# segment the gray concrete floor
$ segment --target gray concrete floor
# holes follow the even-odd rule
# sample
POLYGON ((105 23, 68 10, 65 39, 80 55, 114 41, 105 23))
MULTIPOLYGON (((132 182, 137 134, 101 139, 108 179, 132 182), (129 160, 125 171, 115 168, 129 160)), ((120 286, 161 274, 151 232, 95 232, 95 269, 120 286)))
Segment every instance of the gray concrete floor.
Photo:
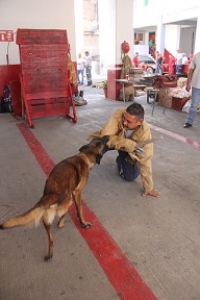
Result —
MULTIPOLYGON (((144 104, 146 119, 152 127, 152 132, 155 137, 162 132, 164 139, 155 143, 155 153, 153 163, 154 185, 161 193, 161 198, 141 197, 142 184, 139 177, 134 183, 125 182, 118 176, 115 163, 117 152, 111 151, 105 155, 100 166, 96 166, 92 169, 89 180, 83 194, 83 199, 112 237, 158 300, 200 300, 200 198, 199 194, 200 186, 200 149, 193 144, 187 144, 189 140, 200 143, 200 114, 198 114, 194 126, 186 130, 182 126, 186 119, 187 114, 166 108, 164 115, 162 106, 156 105, 153 116, 151 115, 152 107, 146 103, 146 97, 140 97, 135 100, 144 104)), ((52 228, 55 243, 54 258, 50 263, 45 263, 43 257, 47 249, 47 237, 42 225, 37 228, 17 228, 0 232, 0 300, 109 300, 120 299, 116 292, 83 238, 82 238, 69 215, 67 215, 65 229, 57 230, 55 222, 52 228)), ((0 152, 1 186, 0 209, 0 222, 25 211, 30 208, 38 201, 42 194, 46 177, 44 173, 30 150, 16 125, 24 121, 16 118, 9 114, 0 114, 0 131, 1 143, 0 152)), ((55 163, 77 152, 80 146, 84 145, 88 134, 100 128, 115 109, 123 106, 123 102, 105 99, 102 90, 89 87, 83 87, 88 104, 84 106, 77 107, 78 121, 76 125, 63 117, 41 118, 34 121, 35 129, 30 129, 55 163)), ((125 300, 136 300, 132 297, 125 300)))

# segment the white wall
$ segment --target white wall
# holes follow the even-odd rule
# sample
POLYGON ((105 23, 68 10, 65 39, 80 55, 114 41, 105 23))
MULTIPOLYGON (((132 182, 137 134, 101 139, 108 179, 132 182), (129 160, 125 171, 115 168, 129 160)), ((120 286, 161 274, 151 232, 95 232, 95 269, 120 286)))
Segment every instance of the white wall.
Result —
POLYGON ((134 21, 133 25, 135 29, 139 29, 149 31, 152 26, 154 26, 154 29, 157 33, 157 40, 156 42, 158 50, 162 52, 164 48, 165 48, 174 55, 176 54, 176 49, 180 47, 182 51, 188 54, 194 49, 194 53, 200 51, 200 4, 199 0, 149 0, 147 6, 144 6, 144 2, 140 0, 134 0, 134 21), (191 22, 190 27, 188 27, 181 25, 175 25, 171 24, 184 20, 194 20, 193 24, 191 22), (197 27, 194 23, 197 19, 197 27), (163 30, 162 23, 165 27, 165 30, 163 30), (192 41, 194 36, 194 42, 192 41))
MULTIPOLYGON (((84 45, 83 44, 83 1, 81 0, 74 0, 75 6, 75 29, 76 47, 77 53, 75 54, 81 53, 84 45)), ((67 0, 66 1, 67 3, 67 0)))
POLYGON ((99 49, 100 59, 102 63, 106 66, 109 64, 114 64, 116 60, 115 46, 116 32, 116 9, 115 0, 102 0, 98 2, 99 20, 99 49))
POLYGON ((135 52, 138 52, 140 56, 141 55, 149 55, 149 46, 148 44, 146 45, 133 45, 133 54, 134 56, 135 52))
POLYGON ((166 25, 165 42, 166 47, 169 52, 173 54, 172 55, 176 56, 176 50, 180 47, 181 51, 187 54, 188 57, 191 52, 192 52, 192 43, 193 35, 195 41, 196 32, 196 28, 194 27, 185 27, 178 25, 166 25))
POLYGON ((165 44, 168 51, 174 56, 176 56, 176 51, 179 47, 179 26, 177 25, 166 25, 165 30, 165 44))
POLYGON ((121 58, 121 45, 124 41, 124 40, 129 43, 130 49, 130 50, 128 54, 132 59, 133 47, 134 36, 133 33, 133 0, 116 0, 117 7, 116 16, 116 26, 117 30, 116 39, 116 45, 117 61, 115 62, 118 62, 122 63, 121 58))
MULTIPOLYGON (((15 34, 18 28, 41 29, 63 29, 67 30, 69 42, 71 47, 71 51, 72 59, 76 59, 75 20, 74 4, 74 0, 61 0, 57 1, 53 0, 36 0, 32 1, 26 0, 0 0, 0 9, 1 15, 0 24, 0 30, 12 30, 15 34)), ((0 42, 0 65, 6 64, 6 55, 8 51, 10 64, 19 64, 19 52, 18 45, 16 45, 15 41, 10 43, 4 42, 0 42)))
POLYGON ((149 0, 147 6, 144 6, 144 2, 141 0, 134 0, 134 12, 136 12, 134 15, 134 20, 133 27, 140 28, 153 25, 157 26, 157 17, 162 16, 164 24, 172 22, 186 19, 197 18, 199 15, 199 7, 200 5, 199 0, 149 0))
POLYGON ((186 28, 181 28, 181 37, 180 48, 182 51, 182 52, 186 53, 186 54, 188 57, 190 53, 193 52, 194 46, 194 42, 196 38, 196 28, 194 27, 184 27, 186 28), (194 41, 193 39, 194 37, 194 41), (186 37, 188 38, 185 38, 186 37))
POLYGON ((126 40, 129 44, 131 48, 129 54, 132 58, 133 48, 133 4, 133 0, 126 0, 126 6, 123 0, 99 0, 99 52, 101 60, 103 61, 105 65, 109 64, 111 65, 118 64, 122 64, 121 55, 121 44, 126 40))

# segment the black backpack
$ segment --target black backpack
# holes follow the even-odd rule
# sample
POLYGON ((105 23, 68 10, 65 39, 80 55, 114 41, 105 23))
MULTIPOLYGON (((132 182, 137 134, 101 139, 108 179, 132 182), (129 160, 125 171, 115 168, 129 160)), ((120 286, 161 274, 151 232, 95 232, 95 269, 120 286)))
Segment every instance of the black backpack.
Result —
POLYGON ((4 93, 2 98, 0 100, 0 113, 11 112, 9 113, 13 112, 12 101, 10 89, 9 85, 7 84, 4 89, 4 93))

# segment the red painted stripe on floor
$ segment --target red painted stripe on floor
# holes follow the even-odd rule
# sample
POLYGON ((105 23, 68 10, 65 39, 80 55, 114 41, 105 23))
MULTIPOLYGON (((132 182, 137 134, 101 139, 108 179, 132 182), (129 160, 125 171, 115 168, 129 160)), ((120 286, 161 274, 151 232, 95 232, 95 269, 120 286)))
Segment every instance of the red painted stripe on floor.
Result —
POLYGON ((110 235, 99 221, 93 212, 89 209, 87 205, 83 202, 83 206, 84 216, 86 220, 92 223, 92 227, 88 229, 81 228, 78 220, 77 220, 75 207, 71 208, 69 213, 75 224, 82 236, 85 240, 101 266, 115 290, 121 300, 155 300, 156 298, 142 279, 139 274, 134 268, 133 266, 110 235))
MULTIPOLYGON (((78 230, 87 243, 115 290, 121 300, 155 300, 157 299, 145 283, 116 243, 97 218, 93 213, 83 201, 83 207, 85 219, 91 222, 94 225, 88 229, 83 229, 80 225, 79 221, 77 220, 75 208, 70 209, 69 213, 78 230)), ((35 137, 31 130, 23 123, 17 124, 17 125, 28 145, 35 156, 46 175, 48 175, 55 164, 52 161, 43 147, 35 137)))
POLYGON ((169 136, 175 139, 183 142, 190 145, 195 147, 199 149, 200 147, 200 142, 197 142, 185 137, 170 131, 164 129, 153 125, 150 125, 150 128, 154 130, 169 136))
POLYGON ((39 164, 43 170, 46 176, 48 176, 53 168, 55 164, 54 163, 50 158, 48 155, 48 154, 41 144, 36 138, 32 132, 29 128, 25 123, 19 123, 21 124, 17 124, 17 126, 24 137, 29 147, 33 153, 39 164))

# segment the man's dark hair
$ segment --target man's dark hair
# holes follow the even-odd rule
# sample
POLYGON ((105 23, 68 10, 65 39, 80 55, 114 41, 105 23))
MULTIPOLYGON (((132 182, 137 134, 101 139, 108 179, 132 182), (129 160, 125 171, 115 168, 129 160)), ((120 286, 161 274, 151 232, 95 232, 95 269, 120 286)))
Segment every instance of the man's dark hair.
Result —
POLYGON ((142 105, 138 103, 135 102, 133 103, 129 106, 127 107, 126 112, 133 116, 135 116, 139 119, 144 119, 144 109, 142 105))

